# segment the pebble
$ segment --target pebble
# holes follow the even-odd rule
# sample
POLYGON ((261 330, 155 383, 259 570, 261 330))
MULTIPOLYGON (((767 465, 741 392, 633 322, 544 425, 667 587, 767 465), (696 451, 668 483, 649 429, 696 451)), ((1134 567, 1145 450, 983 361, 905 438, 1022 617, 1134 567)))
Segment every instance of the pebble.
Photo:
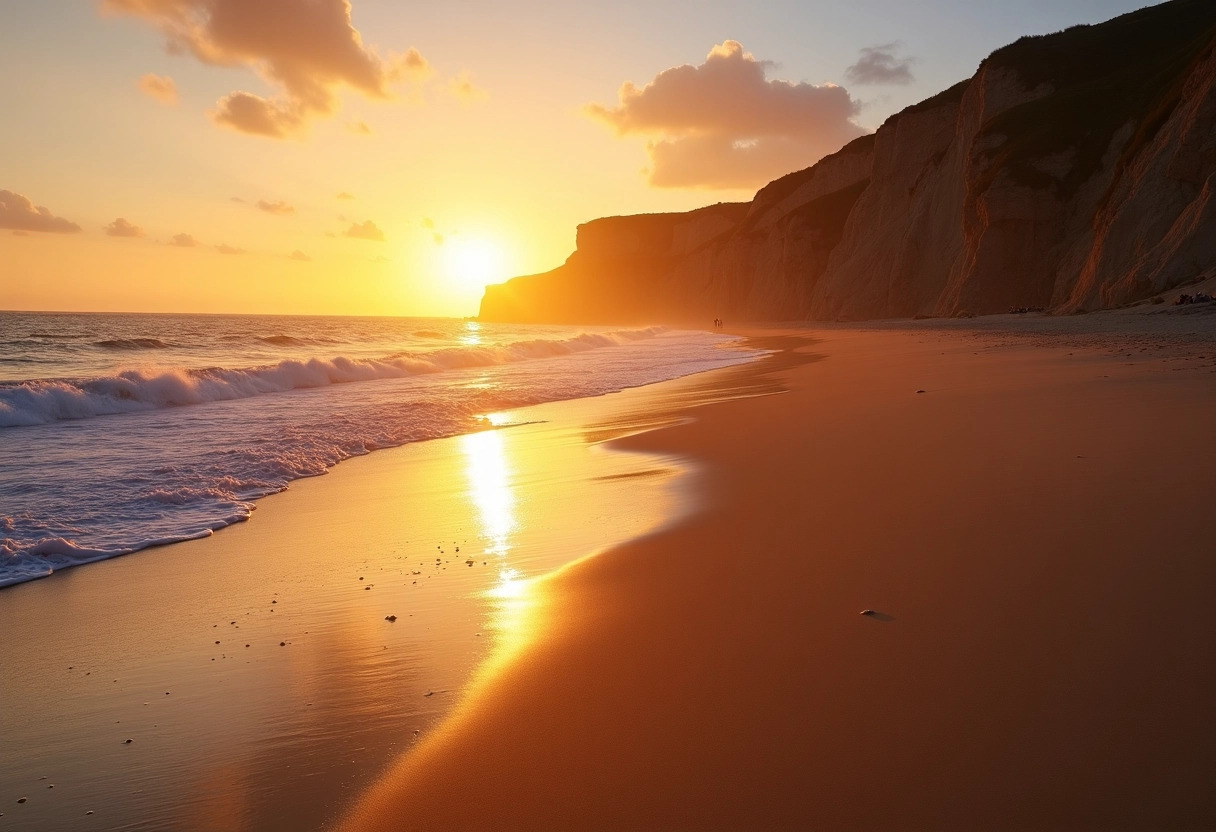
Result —
POLYGON ((17 803, 21 804, 26 802, 27 798, 26 797, 22 797, 17 800, 17 803))
POLYGON ((870 616, 875 614, 875 611, 871 609, 864 609, 859 613, 864 616, 870 616))
POLYGON ((286 643, 281 641, 280 644, 281 648, 283 645, 284 647, 286 643))
POLYGON ((123 744, 129 744, 133 743, 133 739, 129 738, 125 740, 123 744))
POLYGON ((398 619, 396 615, 389 615, 385 617, 385 620, 390 622, 394 622, 398 619))
POLYGON ((922 394, 926 392, 925 390, 921 389, 920 389, 916 391, 918 395, 919 394, 922 394))
POLYGON ((95 814, 93 810, 89 810, 84 814, 89 815, 95 814))

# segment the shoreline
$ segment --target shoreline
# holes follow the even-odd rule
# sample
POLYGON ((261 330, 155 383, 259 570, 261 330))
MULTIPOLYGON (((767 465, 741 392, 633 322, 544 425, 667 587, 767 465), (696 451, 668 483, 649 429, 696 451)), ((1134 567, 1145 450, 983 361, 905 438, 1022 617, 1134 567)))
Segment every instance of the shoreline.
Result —
POLYGON ((0 683, 0 729, 12 750, 1 758, 0 830, 57 830, 140 823, 177 830, 293 828, 315 830, 337 820, 385 765, 438 725, 487 659, 517 634, 524 623, 508 614, 520 583, 630 536, 642 535, 687 512, 695 471, 667 454, 601 453, 605 436, 648 429, 647 420, 621 419, 658 395, 705 394, 704 372, 596 397, 545 403, 511 411, 519 425, 392 447, 347 460, 322 477, 304 478, 262 500, 252 518, 204 538, 142 550, 6 588, 0 594, 0 661, 7 669, 0 683), (593 514, 562 519, 561 505, 574 496, 595 507, 593 514))
POLYGON ((843 326, 813 330, 822 360, 773 372, 786 394, 704 407, 677 425, 620 440, 617 447, 689 457, 705 470, 704 508, 684 521, 564 568, 537 583, 535 639, 486 676, 469 699, 367 795, 342 830, 434 829, 1045 828, 1203 828, 1216 821, 1214 716, 1204 693, 1216 683, 1206 592, 1216 581, 1208 517, 1216 482, 1216 396, 1210 335, 1178 355, 1165 337, 1154 351, 1126 362, 1124 335, 1107 333, 1081 347, 920 328, 896 331, 843 326))
MULTIPOLYGON (((889 479, 911 451, 882 433, 903 410, 940 400, 958 408, 975 389, 1043 402, 1042 386, 1074 379, 1136 404, 1155 387, 1192 391, 1182 405, 1210 413, 1216 400, 1216 333, 1180 357, 1169 344, 1132 367, 1098 347, 1007 343, 984 332, 840 327, 752 330, 750 344, 775 351, 769 358, 588 399, 548 403, 512 412, 543 412, 550 421, 402 446, 356 459, 267 499, 255 518, 206 539, 132 554, 3 591, 43 596, 36 604, 0 605, 8 639, 0 650, 5 666, 38 674, 23 699, 13 697, 12 675, 2 696, 45 725, 0 721, 13 746, 42 752, 8 766, 29 804, 5 807, 0 829, 93 828, 101 822, 145 822, 180 830, 291 828, 379 828, 407 816, 419 828, 721 828, 798 826, 810 819, 849 828, 907 824, 926 810, 873 791, 872 760, 894 761, 909 784, 926 785, 925 773, 910 770, 911 751, 820 732, 826 759, 809 765, 804 745, 773 763, 772 750, 806 737, 806 669, 790 660, 813 648, 838 684, 859 696, 843 703, 817 689, 814 701, 850 718, 906 690, 884 678, 881 660, 912 673, 913 659, 850 629, 857 622, 916 632, 893 639, 902 650, 929 633, 945 638, 956 615, 968 623, 990 615, 979 598, 951 598, 959 609, 943 612, 920 596, 908 613, 890 567, 922 595, 946 562, 940 557, 918 576, 903 563, 804 562, 808 541, 788 538, 814 501, 792 500, 790 476, 842 516, 856 519, 846 551, 856 559, 893 526, 886 508, 856 515, 858 464, 889 479), (510 557, 524 579, 473 586, 484 567, 448 561, 424 579, 450 583, 446 594, 404 595, 392 611, 382 607, 383 573, 397 574, 405 547, 455 546, 477 524, 478 551, 499 545, 486 529, 505 516, 510 557), (892 377, 909 352, 918 357, 923 398, 892 377), (778 452, 782 464, 756 479, 756 441, 778 452), (260 654, 228 656, 231 620, 260 654), (813 482, 812 473, 827 460, 843 474, 834 490, 813 482), (815 443, 812 424, 840 432, 846 444, 815 443), (174 781, 158 805, 145 791, 156 776, 174 781), (866 429, 878 443, 851 461, 846 454, 866 429), (498 451, 460 448, 471 437, 497 437, 498 451), (811 812, 811 795, 837 791, 844 796, 811 812), (182 547, 223 558, 167 557, 182 547), (775 725, 752 713, 759 708, 786 714, 775 725), (789 772, 812 778, 790 795, 789 772), (954 386, 932 384, 934 374, 959 376, 954 386), (52 802, 36 777, 57 780, 52 802), (858 619, 862 606, 885 618, 858 619), (216 571, 199 582, 199 562, 216 571), (479 491, 476 476, 498 483, 479 491)), ((899 704, 905 727, 882 715, 868 730, 919 741, 941 713, 899 704)), ((1176 590, 1188 644, 1211 633, 1200 613, 1204 574, 1176 590)), ((1027 627, 1006 609, 976 635, 1016 642, 1027 627)), ((1019 463, 1023 478, 1041 464, 1067 465, 1040 448, 1019 463)), ((1198 479, 1188 529, 1211 475, 1191 471, 1198 479)), ((976 686, 955 667, 956 703, 976 686)), ((1211 663, 1199 663, 1197 684, 1216 683, 1211 663)), ((1216 460, 1216 446, 1204 432, 1198 451, 1216 460)), ((1047 410, 1040 427, 1077 412, 1047 410)), ((930 825, 963 827, 939 811, 930 825)), ((971 528, 986 541, 1007 528, 971 528)), ((1201 774, 1216 767, 1184 753, 1201 774)), ((1013 602, 996 586, 996 609, 1013 602)))

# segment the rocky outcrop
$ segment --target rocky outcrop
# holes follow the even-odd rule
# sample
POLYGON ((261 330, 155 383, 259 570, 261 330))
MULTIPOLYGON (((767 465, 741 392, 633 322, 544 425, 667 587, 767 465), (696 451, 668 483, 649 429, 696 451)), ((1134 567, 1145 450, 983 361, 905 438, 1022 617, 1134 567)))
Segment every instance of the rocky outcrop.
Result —
POLYGON ((889 118, 875 134, 858 139, 813 166, 769 183, 749 203, 721 204, 686 213, 607 218, 580 225, 577 250, 562 268, 487 288, 480 315, 489 320, 572 322, 702 321, 715 315, 734 320, 848 319, 997 312, 1024 305, 1068 312, 1122 305, 1216 273, 1216 4, 1203 0, 1175 0, 1100 24, 1018 41, 990 55, 972 78, 889 118))

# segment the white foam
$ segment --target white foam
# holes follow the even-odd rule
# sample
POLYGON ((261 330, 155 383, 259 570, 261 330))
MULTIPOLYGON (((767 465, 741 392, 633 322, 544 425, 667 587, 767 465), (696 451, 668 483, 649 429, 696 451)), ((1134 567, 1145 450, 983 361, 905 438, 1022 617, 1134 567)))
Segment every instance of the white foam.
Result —
POLYGON ((0 428, 28 426, 60 421, 246 398, 269 393, 379 379, 398 378, 553 357, 650 338, 664 331, 661 327, 603 333, 583 333, 567 339, 535 339, 502 345, 449 347, 428 352, 401 352, 379 360, 338 357, 330 359, 285 360, 276 364, 242 369, 190 369, 180 368, 128 369, 109 376, 84 379, 39 379, 0 387, 0 428))

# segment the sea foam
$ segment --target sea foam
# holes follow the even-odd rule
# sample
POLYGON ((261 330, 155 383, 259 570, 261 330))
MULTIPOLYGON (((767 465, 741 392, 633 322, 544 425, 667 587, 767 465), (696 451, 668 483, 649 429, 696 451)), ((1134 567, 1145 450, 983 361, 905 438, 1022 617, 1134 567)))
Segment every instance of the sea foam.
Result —
MULTIPOLYGON (((0 387, 0 428, 38 425, 57 421, 238 399, 290 390, 381 379, 398 378, 560 356, 652 337, 664 331, 661 326, 642 329, 580 334, 566 339, 534 339, 502 345, 448 347, 428 352, 399 352, 381 359, 334 358, 288 359, 275 364, 248 368, 161 368, 124 370, 110 376, 82 379, 38 379, 0 387)), ((156 339, 116 339, 125 343, 150 342, 167 346, 156 339)), ((275 336, 279 345, 290 336, 275 336)))

